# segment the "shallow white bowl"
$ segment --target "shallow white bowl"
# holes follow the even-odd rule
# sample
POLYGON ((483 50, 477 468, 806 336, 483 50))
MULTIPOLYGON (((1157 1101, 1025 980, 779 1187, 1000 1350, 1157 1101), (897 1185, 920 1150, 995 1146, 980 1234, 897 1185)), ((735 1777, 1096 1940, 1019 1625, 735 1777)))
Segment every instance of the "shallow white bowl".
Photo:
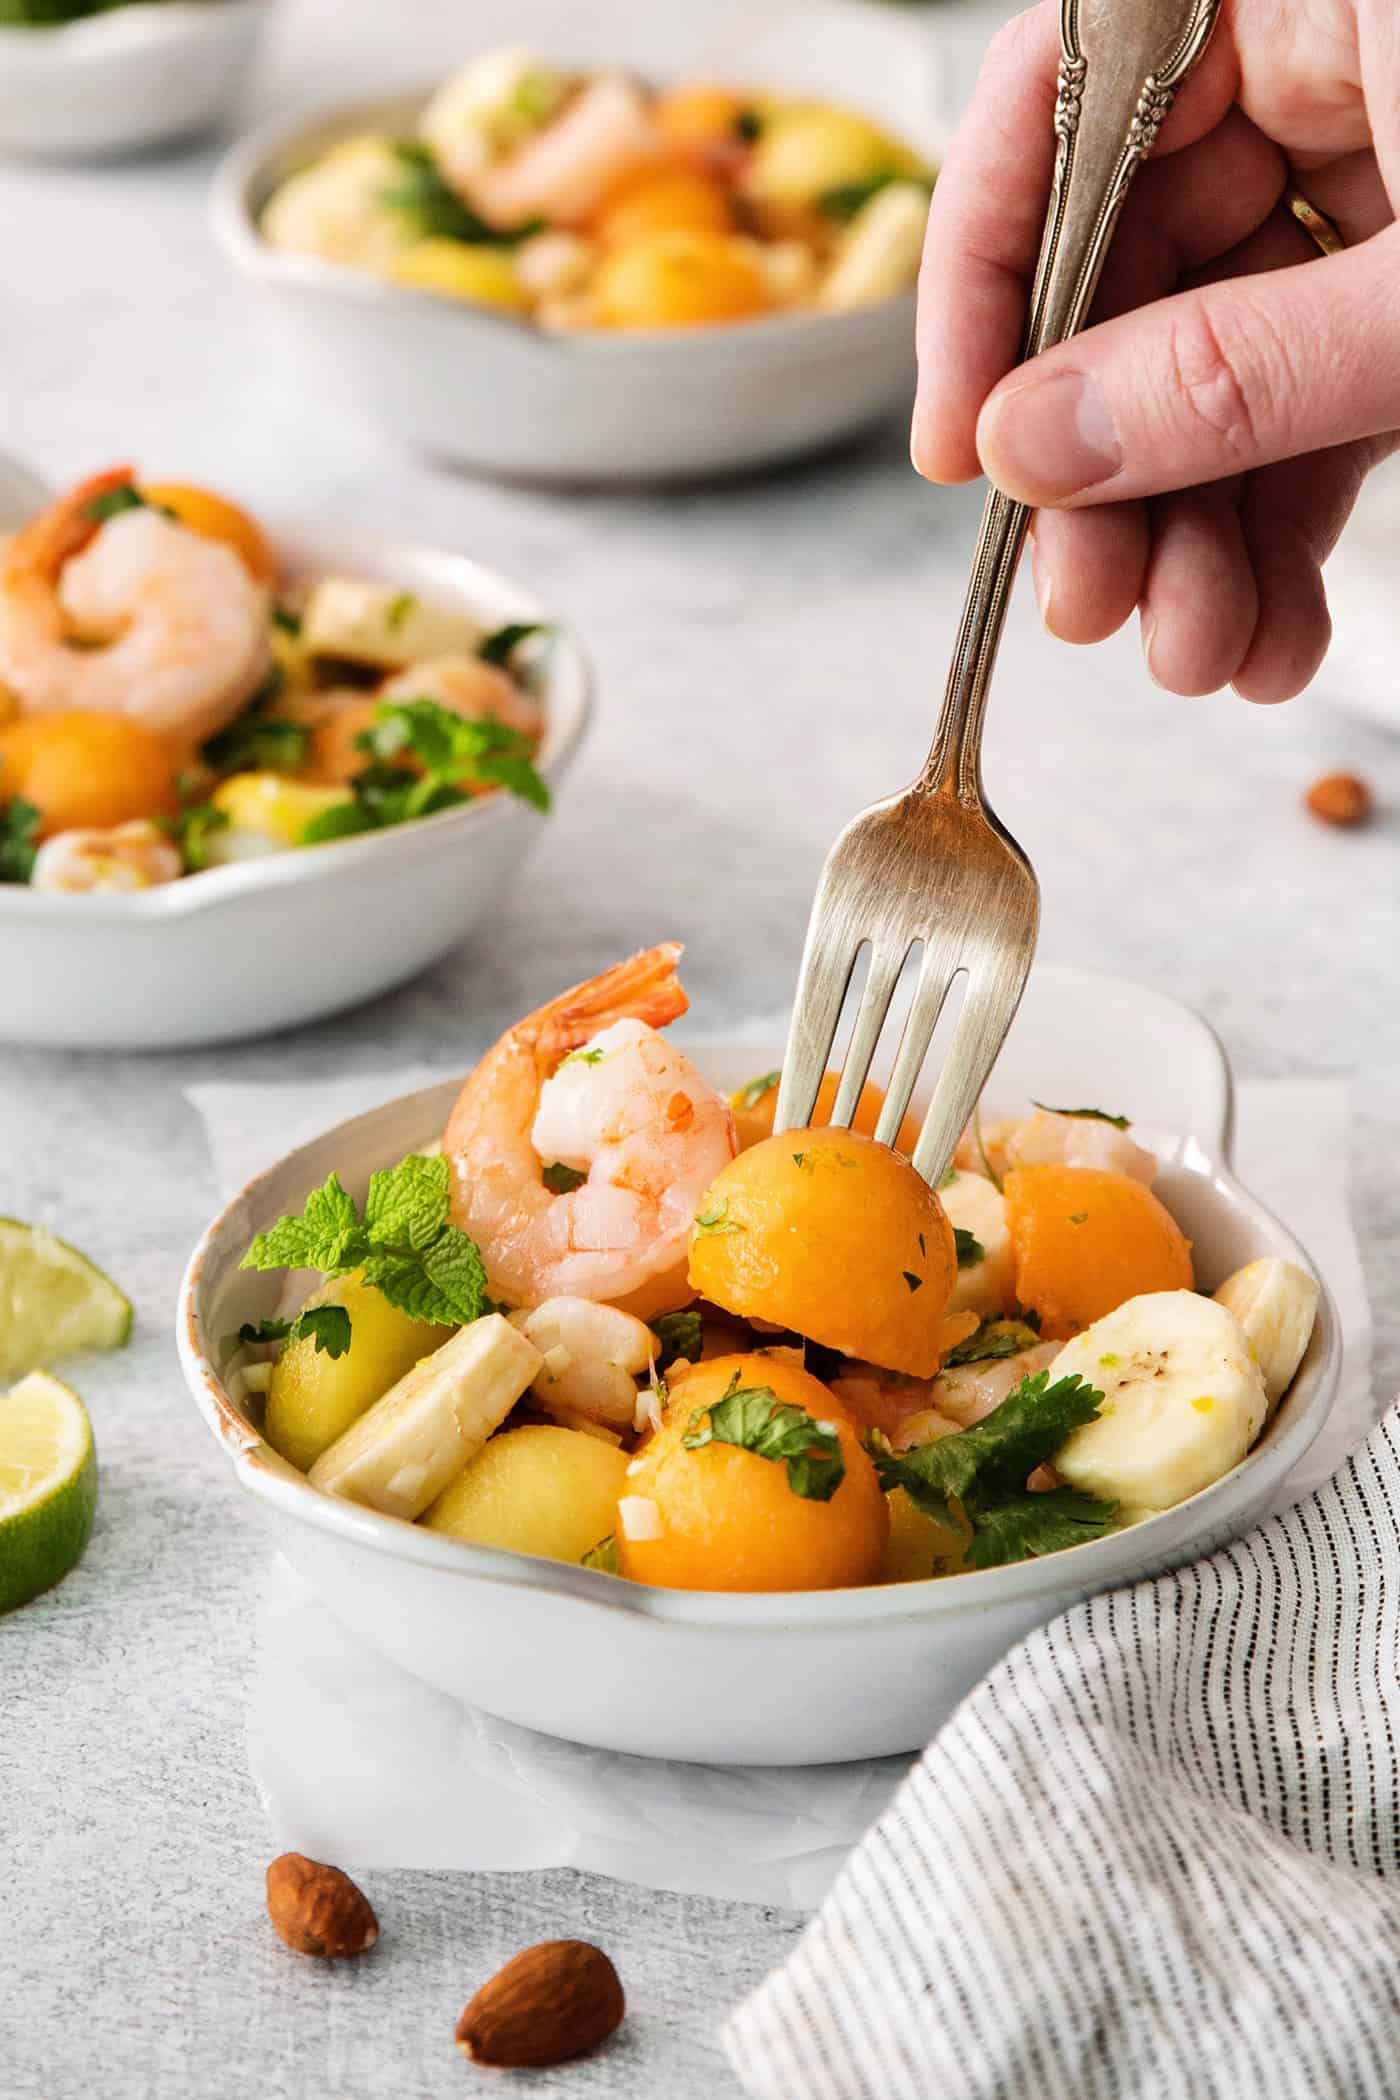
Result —
MULTIPOLYGON (((11 990, 0 1004, 0 1041, 82 1049, 168 1049, 262 1034, 317 1018, 404 983, 452 948, 487 914, 504 880, 519 868, 546 820, 513 795, 501 793, 389 830, 212 869, 148 891, 125 895, 66 896, 0 885, 0 977, 11 990)), ((447 604, 459 603, 489 626, 551 617, 551 609, 496 572, 455 554, 315 529, 273 533, 287 575, 342 570, 380 579, 447 604)), ((556 629, 536 686, 548 711, 538 768, 556 791, 588 723, 592 675, 572 634, 556 629)))
MULTIPOLYGON (((257 232, 258 217, 277 183, 339 139, 366 128, 410 132, 429 90, 415 93, 263 126, 233 150, 217 174, 212 207, 215 234, 234 265, 261 290, 302 377, 403 442, 443 460, 506 475, 594 483, 682 479, 768 465, 845 439, 911 403, 914 377, 914 292, 850 314, 793 313, 718 328, 550 335, 529 322, 391 284, 337 265, 272 249, 257 232)), ((756 73, 726 75, 782 82, 871 106, 923 152, 937 152, 924 41, 874 10, 828 8, 803 11, 777 25, 796 52, 783 61, 783 39, 749 47, 756 73), (881 93, 850 76, 860 58, 885 70, 881 93)))
MULTIPOLYGON (((448 1081, 351 1120, 261 1174, 217 1217, 190 1259, 177 1315, 180 1356, 194 1398, 281 1549, 328 1608, 381 1652, 448 1693, 537 1730, 618 1750, 708 1762, 798 1764, 857 1758, 919 1747, 1016 1638, 1084 1596, 1170 1567, 1216 1547, 1254 1522, 1320 1429, 1333 1399, 1341 1356, 1336 1313, 1324 1289, 1316 1329, 1295 1382, 1257 1446, 1234 1472, 1188 1502, 1132 1529, 1040 1561, 920 1584, 789 1595, 712 1595, 652 1589, 555 1562, 462 1544, 320 1494, 270 1449, 219 1379, 220 1338, 273 1310, 281 1281, 237 1268, 248 1241, 335 1169, 358 1196, 372 1171, 440 1133, 457 1084, 448 1081)), ((1028 1098, 1101 1102, 1136 1114, 1135 1135, 1160 1155, 1162 1194, 1195 1243, 1199 1280, 1208 1286, 1261 1253, 1307 1261, 1291 1234, 1236 1182, 1228 1168, 1231 1086, 1222 1050, 1205 1024, 1178 1003, 1124 981, 1045 966, 1034 977, 991 1084, 990 1102, 1020 1108, 1028 1098)), ((693 1046, 707 1072, 728 1087, 778 1062, 781 1044, 693 1046)))
POLYGON ((0 28, 0 150, 53 157, 104 156, 167 144, 199 134, 223 115, 241 89, 273 0, 160 0, 160 5, 139 2, 54 27, 0 28))

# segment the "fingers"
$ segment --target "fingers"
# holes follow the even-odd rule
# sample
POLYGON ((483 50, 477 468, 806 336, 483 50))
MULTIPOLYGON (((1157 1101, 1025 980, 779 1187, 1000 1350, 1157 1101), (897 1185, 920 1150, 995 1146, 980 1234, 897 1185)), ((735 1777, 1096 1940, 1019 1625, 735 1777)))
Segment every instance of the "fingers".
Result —
POLYGON ((1358 249, 1299 268, 1211 283, 1109 321, 1014 373, 994 390, 979 416, 977 440, 984 467, 998 487, 1037 506, 1094 504, 1188 487, 1391 429, 1400 423, 1400 233, 1392 226, 1358 249))
POLYGON ((1153 504, 1153 540, 1143 588, 1141 625, 1144 655, 1151 676, 1163 688, 1184 695, 1205 695, 1230 683, 1252 643, 1259 612, 1255 576, 1237 508, 1239 485, 1219 482, 1153 504))
POLYGON ((1124 623, 1136 607, 1143 589, 1150 548, 1146 506, 1126 503, 1078 513, 1041 511, 1033 519, 1031 538, 1032 571, 1041 618, 1048 631, 1063 641, 1084 645, 1106 639, 1124 623))

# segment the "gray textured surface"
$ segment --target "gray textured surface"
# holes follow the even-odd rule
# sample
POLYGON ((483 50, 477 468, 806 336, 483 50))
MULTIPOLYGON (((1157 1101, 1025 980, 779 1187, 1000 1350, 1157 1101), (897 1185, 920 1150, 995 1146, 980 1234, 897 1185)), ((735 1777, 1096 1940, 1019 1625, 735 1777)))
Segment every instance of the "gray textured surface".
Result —
MULTIPOLYGON (((698 1024, 715 1030, 784 999, 820 853, 840 818, 908 773, 922 753, 956 607, 975 499, 926 490, 909 471, 899 430, 836 461, 719 492, 600 499, 488 488, 431 474, 320 411, 264 348, 256 316, 208 248, 201 210, 208 155, 92 171, 0 168, 0 216, 8 226, 4 442, 59 477, 130 455, 150 473, 211 478, 272 513, 323 512, 458 544, 520 574, 585 631, 601 674, 599 727, 537 856, 488 936, 420 983, 349 1018, 281 1040, 176 1060, 0 1055, 0 1210, 52 1222, 113 1270, 136 1299, 137 1334, 126 1356, 75 1367, 98 1429, 103 1499, 89 1556, 61 1590, 0 1625, 0 2093, 21 2100, 434 2096, 464 2089, 449 2027, 469 1989, 508 1951, 539 1936, 582 1932, 611 1949, 633 1993, 627 2038, 596 2063, 540 2077, 538 2089, 627 2100, 721 2100, 735 2091, 710 2041, 717 2014, 789 1946, 798 1921, 758 1910, 649 1895, 583 1877, 373 1876, 385 1941, 362 1968, 303 1964, 274 1942, 261 1913, 265 1831, 242 1761, 242 1697, 261 1544, 181 1386, 168 1330, 180 1265, 216 1194, 198 1126, 179 1089, 196 1079, 327 1075, 467 1057, 527 1004, 645 939, 682 935, 698 1024)), ((1024 602, 1014 616, 991 718, 987 767, 999 808, 1034 857, 1045 886, 1044 954, 1136 974, 1200 1005, 1244 1072, 1346 1072, 1357 1079, 1356 1206, 1378 1322, 1377 1371, 1390 1391, 1400 1379, 1400 1009, 1394 971, 1400 748, 1328 714, 1320 694, 1274 714, 1155 693, 1126 641, 1080 656, 1041 640, 1024 602), (1362 836, 1322 831, 1297 808, 1306 781, 1339 764, 1370 775, 1390 811, 1362 836)), ((293 0, 260 94, 264 103, 365 84, 385 57, 412 74, 453 49, 448 5, 420 6, 428 58, 402 57, 408 13, 293 0)), ((472 24, 484 36, 521 12, 492 4, 472 24)))

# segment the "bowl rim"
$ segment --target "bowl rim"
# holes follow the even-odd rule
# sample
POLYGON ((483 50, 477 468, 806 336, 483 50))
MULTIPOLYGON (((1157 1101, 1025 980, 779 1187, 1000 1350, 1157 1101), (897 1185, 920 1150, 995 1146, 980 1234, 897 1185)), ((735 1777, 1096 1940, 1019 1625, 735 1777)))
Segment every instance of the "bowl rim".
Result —
MULTIPOLYGON (((874 1631, 904 1621, 1085 1594, 1158 1574, 1187 1540, 1189 1553, 1208 1551, 1213 1521, 1226 1517, 1262 1469, 1281 1481, 1318 1435, 1335 1399, 1341 1365, 1341 1327, 1327 1283, 1290 1230, 1239 1182, 1226 1161, 1194 1140, 1192 1159, 1182 1165, 1272 1242, 1277 1252, 1309 1270, 1320 1282, 1319 1304, 1309 1356, 1255 1445, 1232 1471, 1185 1501, 1129 1528, 1040 1559, 963 1574, 954 1579, 813 1591, 758 1593, 691 1592, 637 1584, 583 1567, 437 1536, 409 1523, 323 1494, 273 1452, 230 1398, 216 1369, 198 1307, 204 1266, 228 1231, 246 1231, 266 1182, 333 1138, 352 1138, 360 1125, 393 1111, 421 1105, 425 1123, 440 1115, 462 1081, 452 1077, 394 1098, 339 1123, 268 1165, 221 1207, 192 1252, 181 1283, 177 1309, 177 1345, 186 1385, 244 1487, 278 1514, 388 1557, 476 1583, 545 1593, 568 1603, 636 1614, 655 1622, 712 1631, 735 1627, 785 1636, 864 1626, 874 1631)), ((1118 985, 1130 982, 1114 974, 1041 966, 1061 977, 1118 985)), ((690 1047, 701 1057, 707 1045, 696 1037, 690 1047)), ((716 1035, 710 1050, 727 1047, 716 1035)))
POLYGON ((500 340, 527 343, 544 354, 614 364, 644 354, 664 358, 693 357, 698 344, 720 365, 757 345, 757 355, 814 353, 845 357, 865 338, 911 329, 916 295, 913 286, 866 306, 834 314, 810 308, 762 314, 735 322, 657 329, 547 331, 531 320, 415 287, 399 285, 348 265, 272 248, 257 228, 271 164, 320 138, 324 143, 425 103, 437 83, 431 82, 372 97, 318 104, 268 117, 236 141, 215 168, 209 200, 211 227, 223 252, 244 275, 380 310, 452 317, 447 325, 493 331, 500 340))
MULTIPOLYGON (((518 818, 517 798, 496 792, 396 827, 199 871, 141 892, 79 896, 35 891, 24 885, 0 885, 0 926, 22 924, 80 925, 149 923, 220 910, 250 892, 328 880, 377 856, 395 855, 400 859, 451 849, 485 828, 518 818)), ((463 604, 495 599, 511 609, 504 616, 547 621, 552 630, 543 694, 547 719, 537 767, 551 787, 571 762, 593 717, 596 675, 572 625, 553 619, 541 600, 507 574, 450 549, 306 521, 271 522, 269 531, 275 546, 289 554, 291 569, 361 562, 371 566, 416 568, 441 576, 443 595, 463 604)))

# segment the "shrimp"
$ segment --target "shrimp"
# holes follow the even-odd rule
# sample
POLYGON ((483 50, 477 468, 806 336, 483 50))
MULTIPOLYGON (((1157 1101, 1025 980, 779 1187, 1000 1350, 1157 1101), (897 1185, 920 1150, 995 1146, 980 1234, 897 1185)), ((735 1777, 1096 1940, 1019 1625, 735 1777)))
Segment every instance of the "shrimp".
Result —
POLYGON ((473 655, 453 653, 429 659, 408 667, 387 680, 375 697, 382 702, 404 702, 425 697, 468 719, 492 719, 533 739, 540 736, 545 715, 540 701, 515 682, 505 671, 473 655))
POLYGON ((961 1428, 971 1427, 993 1411, 1023 1378, 1051 1364, 1063 1345, 1054 1341, 1038 1344, 1011 1357, 976 1361, 942 1370, 932 1382, 927 1405, 961 1428))
POLYGON ((137 820, 109 828, 70 829, 55 834, 39 847, 29 881, 35 890, 70 893, 138 891, 178 879, 184 872, 183 858, 172 840, 150 821, 137 820))
POLYGON ((537 217, 566 228, 583 225, 615 184, 659 154, 660 140, 642 92, 621 74, 596 76, 571 99, 557 117, 506 156, 468 175, 465 184, 471 204, 495 227, 509 229, 537 217))
POLYGON ((20 530, 0 554, 0 682, 18 697, 22 711, 92 710, 125 713, 158 733, 193 746, 225 725, 245 704, 269 668, 269 596, 229 545, 201 536, 151 506, 134 507, 101 521, 92 516, 94 500, 131 479, 125 468, 92 477, 59 499, 20 530))
POLYGON ((680 945, 665 942, 556 997, 507 1031, 467 1079, 449 1118, 442 1142, 452 1178, 452 1217, 479 1244, 493 1295, 515 1305, 535 1306, 552 1297, 575 1296, 610 1302, 646 1320, 691 1301, 686 1272, 691 1225, 704 1190, 738 1149, 729 1106, 685 1057, 655 1032, 685 1011, 688 1003, 675 974, 680 945), (558 1194, 543 1184, 542 1169, 555 1163, 586 1176, 578 1187, 558 1194))
POLYGON ((964 1171, 986 1173, 989 1168, 999 1179, 1013 1168, 1055 1163, 1120 1173, 1152 1186, 1158 1165, 1154 1155, 1107 1120, 1038 1109, 1027 1119, 1007 1119, 984 1125, 980 1142, 972 1125, 963 1133, 955 1154, 955 1164, 964 1171))

